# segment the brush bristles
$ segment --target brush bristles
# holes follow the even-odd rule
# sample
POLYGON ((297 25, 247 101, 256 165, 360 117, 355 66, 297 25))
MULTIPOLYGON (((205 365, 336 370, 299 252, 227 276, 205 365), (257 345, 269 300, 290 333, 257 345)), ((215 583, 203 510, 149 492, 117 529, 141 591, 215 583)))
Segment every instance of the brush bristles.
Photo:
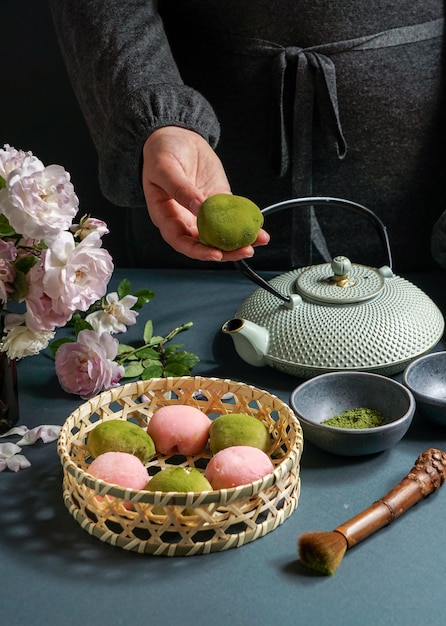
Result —
POLYGON ((307 533, 300 536, 298 542, 298 548, 300 560, 305 567, 326 575, 331 575, 335 572, 342 560, 347 548, 347 542, 345 538, 341 533, 334 531, 329 532, 328 531, 307 533))

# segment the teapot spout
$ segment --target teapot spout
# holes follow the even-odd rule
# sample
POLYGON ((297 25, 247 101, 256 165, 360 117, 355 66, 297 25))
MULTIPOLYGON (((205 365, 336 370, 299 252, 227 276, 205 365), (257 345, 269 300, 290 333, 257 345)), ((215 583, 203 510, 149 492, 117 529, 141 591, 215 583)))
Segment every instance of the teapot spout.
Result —
POLYGON ((267 329, 247 320, 239 318, 234 318, 224 323, 221 329, 223 333, 231 335, 236 351, 242 359, 251 365, 256 366, 263 366, 268 364, 267 353, 269 345, 269 333, 267 329))

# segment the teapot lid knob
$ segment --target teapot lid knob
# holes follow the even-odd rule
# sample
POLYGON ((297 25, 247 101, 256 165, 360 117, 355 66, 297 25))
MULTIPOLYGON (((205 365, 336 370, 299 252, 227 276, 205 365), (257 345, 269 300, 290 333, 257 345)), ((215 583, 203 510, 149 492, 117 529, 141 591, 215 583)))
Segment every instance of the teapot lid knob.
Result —
POLYGON ((353 264, 346 256, 335 256, 331 262, 302 269, 297 273, 295 288, 298 294, 314 302, 318 302, 338 304, 350 304, 363 302, 375 297, 382 292, 385 282, 385 277, 381 271, 368 266, 353 264))
POLYGON ((343 256, 336 256, 331 263, 331 268, 335 276, 344 277, 348 276, 351 270, 352 266, 351 261, 347 257, 343 256))

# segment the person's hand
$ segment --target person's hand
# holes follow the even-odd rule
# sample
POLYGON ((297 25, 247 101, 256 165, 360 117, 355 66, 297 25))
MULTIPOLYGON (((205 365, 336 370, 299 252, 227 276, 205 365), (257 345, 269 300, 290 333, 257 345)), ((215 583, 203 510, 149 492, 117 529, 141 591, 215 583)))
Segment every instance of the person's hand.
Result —
MULTIPOLYGON (((168 244, 177 251, 188 257, 204 261, 233 261, 251 257, 254 253, 253 246, 245 246, 229 253, 199 243, 196 216, 203 201, 208 197, 217 193, 231 193, 230 186, 220 159, 204 138, 195 132, 173 126, 167 126, 154 131, 145 142, 143 153, 142 183, 149 214, 152 221, 168 244)), ((269 235, 262 229, 253 245, 265 245, 269 240, 269 235)))

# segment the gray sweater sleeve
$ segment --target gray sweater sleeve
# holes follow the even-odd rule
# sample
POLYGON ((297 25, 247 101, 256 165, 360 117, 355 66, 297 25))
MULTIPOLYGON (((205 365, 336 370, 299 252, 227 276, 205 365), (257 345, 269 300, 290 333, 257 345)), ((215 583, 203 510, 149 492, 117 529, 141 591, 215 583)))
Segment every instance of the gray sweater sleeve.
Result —
POLYGON ((162 126, 174 125, 197 131, 214 147, 219 139, 219 125, 212 107, 204 97, 184 84, 172 56, 155 0, 49 0, 62 52, 71 81, 99 156, 99 181, 103 194, 114 204, 133 207, 145 205, 141 182, 141 157, 143 144, 152 131, 162 126))

